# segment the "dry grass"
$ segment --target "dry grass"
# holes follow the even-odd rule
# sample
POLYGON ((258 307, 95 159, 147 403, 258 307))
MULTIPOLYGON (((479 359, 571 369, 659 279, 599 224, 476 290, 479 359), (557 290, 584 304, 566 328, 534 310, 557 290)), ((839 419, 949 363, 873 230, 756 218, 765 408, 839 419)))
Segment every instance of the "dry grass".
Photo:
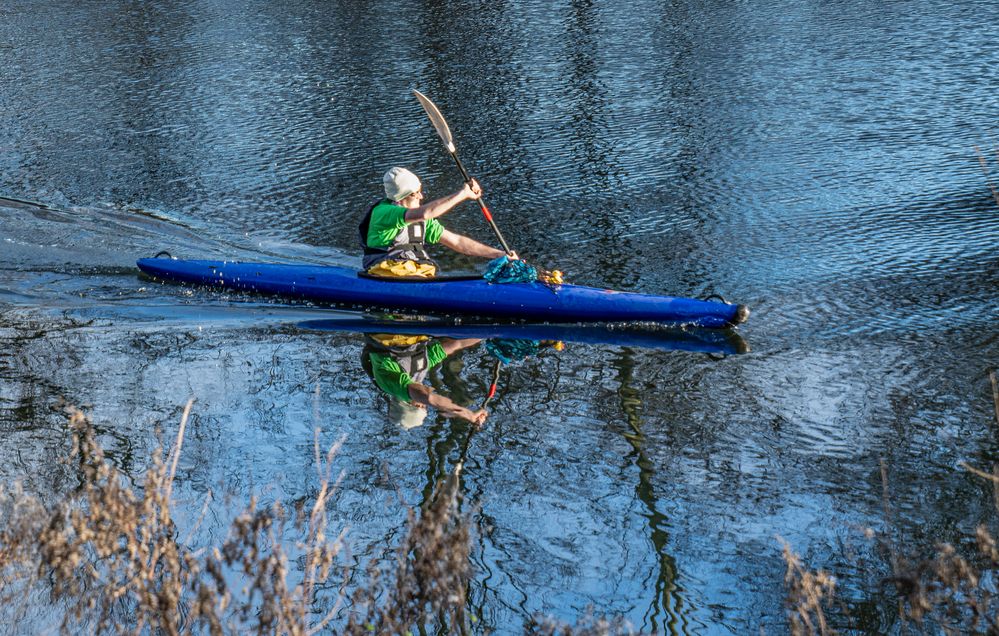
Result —
MULTIPOLYGON (((992 531, 984 524, 978 526, 973 537, 967 537, 965 554, 951 543, 938 543, 932 558, 913 558, 906 555, 891 536, 891 515, 887 493, 887 469, 882 465, 885 493, 885 532, 879 533, 870 528, 865 531, 866 537, 874 542, 890 574, 880 579, 878 589, 866 591, 872 598, 887 589, 896 592, 896 619, 905 627, 914 627, 919 632, 949 634, 984 634, 999 636, 999 595, 995 589, 999 578, 999 545, 992 531)), ((831 634, 829 614, 835 613, 838 621, 849 625, 850 617, 844 608, 832 606, 836 581, 824 571, 810 572, 785 543, 784 556, 787 567, 787 616, 792 633, 796 635, 831 634)), ((964 465, 969 472, 990 482, 994 489, 994 502, 999 511, 999 469, 989 473, 964 465)))
POLYGON ((466 632, 465 600, 469 566, 467 526, 457 512, 457 473, 438 488, 432 504, 420 514, 410 510, 408 531, 399 549, 395 571, 380 572, 348 602, 345 591, 350 570, 338 563, 344 532, 329 536, 327 505, 337 489, 330 470, 339 442, 321 456, 317 433, 315 449, 320 487, 312 506, 292 514, 278 503, 261 509, 254 502, 232 522, 226 540, 219 546, 202 549, 187 548, 191 532, 182 539, 172 518, 172 488, 191 404, 187 404, 172 451, 155 453, 141 488, 133 488, 105 457, 87 417, 78 409, 66 409, 74 441, 70 456, 80 472, 80 487, 72 497, 50 506, 15 487, 0 494, 0 599, 9 618, 26 614, 22 599, 30 592, 49 594, 60 614, 62 632, 194 634, 201 633, 314 634, 339 624, 341 633, 406 633, 415 625, 429 623, 457 634, 466 632), (293 545, 297 557, 290 559, 283 546, 293 545), (286 543, 289 533, 298 538, 291 544, 286 543))
MULTIPOLYGON (((66 409, 73 442, 69 455, 79 475, 79 488, 64 500, 49 505, 15 486, 0 492, 0 601, 6 620, 18 620, 32 610, 25 600, 49 596, 62 632, 194 634, 312 634, 320 632, 355 634, 467 633, 485 630, 466 609, 470 576, 468 519, 459 512, 459 467, 439 485, 424 510, 408 510, 407 530, 391 563, 376 562, 367 572, 355 572, 343 563, 344 530, 330 530, 328 505, 338 488, 331 470, 339 442, 321 454, 318 431, 314 448, 319 488, 312 504, 288 509, 279 503, 259 508, 254 500, 234 519, 222 544, 196 549, 189 546, 198 522, 182 538, 173 518, 173 486, 190 408, 188 404, 170 452, 157 451, 137 488, 106 459, 87 417, 77 409, 66 409)), ((930 559, 907 558, 887 533, 868 531, 890 571, 872 596, 886 589, 896 592, 898 620, 921 631, 950 634, 981 633, 999 635, 999 543, 990 529, 981 524, 962 550, 943 542, 930 559)), ((786 543, 784 547, 787 621, 792 634, 834 634, 831 624, 850 625, 844 605, 834 606, 837 583, 827 572, 810 570, 786 543)), ((592 612, 572 626, 539 616, 524 628, 529 634, 634 634, 624 620, 594 617, 592 612)), ((968 471, 992 484, 999 510, 999 471, 988 473, 966 466, 968 471)), ((885 527, 892 527, 885 469, 885 527)), ((205 499, 203 517, 211 502, 205 499)))
POLYGON ((835 588, 835 579, 825 571, 812 572, 803 565, 799 555, 793 552, 789 544, 781 540, 783 544, 783 557, 786 565, 785 582, 787 589, 786 606, 791 632, 794 636, 816 634, 827 635, 835 633, 827 623, 826 613, 834 596, 835 588))
POLYGON ((376 567, 369 570, 370 586, 358 590, 353 597, 355 611, 351 615, 347 627, 348 633, 362 633, 367 630, 376 633, 407 634, 413 625, 431 622, 449 626, 451 633, 467 633, 470 619, 465 612, 466 594, 470 572, 469 561, 470 538, 466 521, 457 511, 460 468, 457 468, 439 487, 419 517, 410 509, 407 533, 398 549, 393 569, 389 571, 376 567))
MULTIPOLYGON (((909 559, 896 557, 892 575, 884 584, 893 585, 899 596, 901 619, 923 628, 931 626, 936 631, 948 634, 982 633, 999 634, 999 604, 994 591, 994 585, 999 575, 999 552, 993 533, 982 523, 976 529, 974 540, 975 551, 965 557, 950 543, 937 544, 935 557, 928 559, 909 559)), ((970 472, 991 482, 999 506, 999 472, 988 473, 963 465, 970 472)))

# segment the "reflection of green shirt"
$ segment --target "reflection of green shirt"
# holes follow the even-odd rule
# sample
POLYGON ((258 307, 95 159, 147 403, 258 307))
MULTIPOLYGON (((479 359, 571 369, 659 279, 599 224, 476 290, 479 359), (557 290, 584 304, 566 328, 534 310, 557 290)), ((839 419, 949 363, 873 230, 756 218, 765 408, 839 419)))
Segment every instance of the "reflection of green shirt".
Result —
MULTIPOLYGON (((408 392, 408 387, 414 380, 402 368, 399 364, 390 354, 370 352, 369 356, 372 366, 372 371, 376 385, 386 393, 403 401, 409 403, 411 399, 408 392)), ((438 365, 446 359, 447 355, 440 343, 435 341, 428 345, 425 352, 428 363, 428 370, 438 365)))
MULTIPOLYGON (((398 235, 406 226, 405 218, 406 208, 396 205, 385 198, 372 209, 367 238, 367 244, 371 247, 384 247, 392 245, 398 235)), ((425 243, 434 244, 439 242, 444 229, 443 225, 435 219, 431 219, 425 222, 425 243)))

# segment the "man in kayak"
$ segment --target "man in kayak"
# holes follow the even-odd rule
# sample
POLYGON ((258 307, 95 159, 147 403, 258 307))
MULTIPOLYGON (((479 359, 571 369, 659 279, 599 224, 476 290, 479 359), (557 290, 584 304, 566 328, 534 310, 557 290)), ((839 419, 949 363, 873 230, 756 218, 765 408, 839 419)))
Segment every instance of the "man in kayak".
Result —
POLYGON ((426 336, 419 336, 395 334, 373 334, 366 337, 367 342, 362 353, 362 367, 375 383, 390 398, 389 409, 390 417, 405 429, 421 426, 427 414, 427 407, 433 407, 448 417, 458 417, 476 425, 482 425, 488 416, 485 408, 474 411, 459 405, 448 397, 435 392, 433 388, 424 384, 431 370, 456 352, 478 344, 480 339, 455 339, 449 338, 431 339, 426 336))
POLYGON ((490 259, 505 256, 504 252, 445 229, 437 219, 465 201, 479 199, 483 193, 479 185, 474 179, 453 194, 425 203, 420 179, 406 168, 393 167, 382 177, 386 197, 373 205, 359 225, 360 240, 364 249, 363 268, 370 275, 390 277, 434 277, 439 267, 426 251, 426 244, 440 244, 462 254, 490 259))

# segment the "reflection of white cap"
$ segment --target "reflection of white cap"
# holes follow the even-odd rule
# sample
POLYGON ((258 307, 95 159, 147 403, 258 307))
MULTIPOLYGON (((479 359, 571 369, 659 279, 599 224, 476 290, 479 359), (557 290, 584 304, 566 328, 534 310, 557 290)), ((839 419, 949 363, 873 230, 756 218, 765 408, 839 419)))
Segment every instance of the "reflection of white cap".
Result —
POLYGON ((383 180, 386 196, 393 201, 399 201, 416 192, 421 189, 421 183, 418 177, 414 173, 404 168, 398 167, 394 167, 384 174, 383 180))
POLYGON ((401 425, 404 429, 408 430, 422 425, 427 414, 427 410, 423 408, 394 398, 390 400, 389 411, 389 416, 392 422, 401 425))

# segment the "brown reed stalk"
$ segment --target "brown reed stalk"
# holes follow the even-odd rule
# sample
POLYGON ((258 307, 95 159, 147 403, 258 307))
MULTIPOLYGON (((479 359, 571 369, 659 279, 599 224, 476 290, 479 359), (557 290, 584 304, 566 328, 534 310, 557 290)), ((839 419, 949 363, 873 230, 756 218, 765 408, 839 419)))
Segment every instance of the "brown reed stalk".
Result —
MULTIPOLYGON (((981 167, 985 176, 987 184, 998 206, 999 204, 999 191, 993 183, 991 177, 987 161, 984 154, 976 144, 974 148, 981 167)), ((999 145, 995 149, 997 157, 997 161, 999 161, 999 145)))
POLYGON ((799 556, 793 551, 788 543, 778 537, 783 546, 783 557, 786 565, 785 582, 787 589, 786 606, 791 632, 794 636, 801 636, 817 634, 824 636, 837 633, 827 624, 826 607, 830 605, 835 591, 835 579, 823 570, 812 572, 804 566, 799 556))
POLYGON ((991 383, 993 396, 995 415, 997 425, 999 425, 999 382, 996 375, 995 370, 990 370, 989 374, 991 383))
MULTIPOLYGON (((327 528, 327 503, 334 492, 338 490, 343 478, 342 470, 335 483, 331 487, 332 467, 332 460, 339 452, 346 438, 342 437, 327 450, 325 463, 318 460, 320 448, 320 429, 316 428, 314 435, 314 452, 317 458, 316 466, 321 486, 309 518, 309 533, 305 548, 309 546, 321 546, 318 550, 314 549, 308 550, 305 568, 306 574, 304 582, 304 598, 309 599, 313 597, 313 591, 316 584, 328 578, 336 556, 336 552, 321 547, 326 546, 325 535, 327 528)), ((343 596, 339 595, 334 605, 320 621, 309 628, 307 633, 312 634, 322 630, 336 616, 343 604, 343 596)), ((307 624, 307 603, 301 603, 299 621, 303 624, 307 624)), ((345 527, 332 545, 339 547, 343 545, 347 531, 345 527)))

